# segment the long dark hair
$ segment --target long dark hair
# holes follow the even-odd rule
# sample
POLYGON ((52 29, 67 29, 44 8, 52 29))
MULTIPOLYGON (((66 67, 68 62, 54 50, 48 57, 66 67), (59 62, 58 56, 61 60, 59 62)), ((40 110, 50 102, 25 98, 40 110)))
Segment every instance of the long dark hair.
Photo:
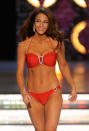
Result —
POLYGON ((29 16, 21 27, 20 30, 19 35, 20 33, 20 38, 21 40, 25 40, 25 39, 34 35, 33 29, 33 25, 35 20, 35 18, 39 13, 43 13, 44 14, 48 17, 49 23, 49 25, 47 31, 45 33, 46 36, 50 36, 51 38, 55 39, 59 42, 60 40, 61 44, 64 39, 64 33, 59 31, 58 26, 58 24, 55 18, 55 17, 51 11, 47 8, 37 8, 31 12, 29 16))

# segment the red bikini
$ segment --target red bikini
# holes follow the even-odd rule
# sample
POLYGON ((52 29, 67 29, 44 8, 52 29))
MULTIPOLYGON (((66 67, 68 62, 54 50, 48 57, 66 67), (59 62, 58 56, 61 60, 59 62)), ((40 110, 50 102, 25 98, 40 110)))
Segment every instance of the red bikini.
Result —
MULTIPOLYGON (((49 66, 55 66, 56 62, 56 54, 53 50, 52 52, 50 52, 42 56, 39 56, 33 53, 27 53, 26 56, 27 65, 28 69, 30 66, 32 68, 39 65, 39 64, 43 64, 49 66)), ((45 104, 48 99, 48 97, 57 89, 61 87, 59 86, 55 87, 57 88, 52 89, 49 91, 41 93, 36 93, 30 92, 28 93, 32 96, 38 101, 42 104, 45 104)), ((29 45, 31 44, 32 40, 31 38, 31 41, 29 45)), ((50 39, 49 39, 51 44, 52 44, 50 39)), ((29 47, 28 48, 29 50, 29 47)))
POLYGON ((54 66, 56 63, 56 53, 54 52, 50 52, 42 56, 38 56, 32 53, 28 53, 26 56, 27 62, 27 67, 34 67, 40 64, 44 64, 48 66, 54 66))
POLYGON ((57 86, 57 87, 48 91, 40 93, 36 93, 30 92, 27 90, 27 91, 29 94, 30 95, 34 98, 39 102, 42 104, 46 104, 47 101, 49 97, 52 93, 58 89, 60 89, 60 86, 57 86))
MULTIPOLYGON (((27 67, 29 68, 30 67, 34 67, 40 64, 44 64, 48 66, 55 66, 56 62, 56 54, 53 50, 52 52, 50 52, 42 56, 39 56, 33 53, 27 53, 26 55, 27 67)), ((31 38, 31 41, 29 45, 31 44, 32 40, 31 38)), ((29 50, 29 47, 28 48, 29 50)))

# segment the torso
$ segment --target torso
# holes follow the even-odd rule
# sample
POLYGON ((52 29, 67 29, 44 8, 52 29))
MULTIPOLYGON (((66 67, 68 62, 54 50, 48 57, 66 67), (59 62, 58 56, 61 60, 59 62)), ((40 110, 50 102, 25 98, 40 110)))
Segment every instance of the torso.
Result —
MULTIPOLYGON (((56 76, 55 68, 55 64, 54 66, 49 66, 45 64, 39 64, 33 67, 28 67, 28 74, 27 87, 29 91, 36 92, 43 92, 51 89, 57 87, 55 86, 59 85, 59 82, 56 76)), ((43 41, 39 42, 41 41, 38 41, 31 37, 32 38, 28 38, 30 39, 26 41, 26 55, 28 55, 30 53, 35 54, 37 56, 45 56, 46 54, 54 52, 54 50, 57 45, 57 41, 52 39, 53 38, 48 38, 43 41)), ((56 55, 56 52, 55 53, 56 55)))

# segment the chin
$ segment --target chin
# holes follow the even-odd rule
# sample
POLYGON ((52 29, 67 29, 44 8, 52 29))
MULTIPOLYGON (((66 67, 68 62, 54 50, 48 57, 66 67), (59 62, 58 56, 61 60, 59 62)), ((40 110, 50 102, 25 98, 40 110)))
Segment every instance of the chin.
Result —
POLYGON ((43 35, 47 32, 46 31, 44 32, 37 32, 37 34, 42 35, 43 35))

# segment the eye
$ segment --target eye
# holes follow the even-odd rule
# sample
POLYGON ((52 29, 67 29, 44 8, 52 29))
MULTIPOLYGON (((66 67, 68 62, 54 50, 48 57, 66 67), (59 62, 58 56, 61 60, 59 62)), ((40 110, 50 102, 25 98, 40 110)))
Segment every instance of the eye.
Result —
POLYGON ((48 23, 48 21, 44 21, 43 23, 48 23))
POLYGON ((42 21, 38 19, 36 20, 34 21, 36 22, 40 22, 42 21))
MULTIPOLYGON (((42 21, 38 19, 34 21, 37 22, 35 23, 39 23, 42 22, 42 21)), ((44 24, 48 24, 48 21, 46 20, 44 21, 43 22, 44 24)))

